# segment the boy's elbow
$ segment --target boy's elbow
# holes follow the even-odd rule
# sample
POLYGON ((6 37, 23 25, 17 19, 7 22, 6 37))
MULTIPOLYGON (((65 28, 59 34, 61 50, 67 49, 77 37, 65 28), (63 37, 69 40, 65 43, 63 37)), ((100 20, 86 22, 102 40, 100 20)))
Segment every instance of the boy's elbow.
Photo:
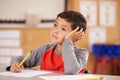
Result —
POLYGON ((75 67, 71 67, 67 68, 69 67, 65 68, 64 73, 67 75, 73 75, 78 74, 81 70, 83 68, 79 67, 73 66, 75 67))
POLYGON ((77 73, 69 72, 64 72, 66 76, 67 75, 73 75, 77 73))
POLYGON ((69 70, 65 70, 64 73, 67 75, 72 75, 77 74, 77 72, 72 70, 73 69, 69 70))

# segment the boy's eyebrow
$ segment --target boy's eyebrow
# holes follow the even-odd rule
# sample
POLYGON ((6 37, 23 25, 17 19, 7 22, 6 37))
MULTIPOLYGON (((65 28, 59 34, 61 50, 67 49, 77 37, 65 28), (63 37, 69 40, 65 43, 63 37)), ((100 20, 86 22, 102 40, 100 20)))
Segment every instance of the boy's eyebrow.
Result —
POLYGON ((69 31, 70 29, 65 25, 61 25, 64 27, 68 29, 69 31))
POLYGON ((57 21, 53 22, 58 24, 58 22, 57 21))
POLYGON ((67 28, 69 28, 65 25, 60 25, 67 28))
MULTIPOLYGON (((68 29, 69 31, 69 28, 65 25, 60 25, 68 29)), ((54 22, 58 24, 58 22, 56 21, 54 22)))

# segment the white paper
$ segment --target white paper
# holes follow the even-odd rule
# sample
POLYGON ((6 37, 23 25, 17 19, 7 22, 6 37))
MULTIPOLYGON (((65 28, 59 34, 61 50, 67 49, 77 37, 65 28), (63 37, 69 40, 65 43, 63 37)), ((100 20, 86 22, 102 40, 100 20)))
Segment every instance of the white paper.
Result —
POLYGON ((85 14, 85 16, 87 20, 87 24, 90 26, 96 25, 97 23, 97 5, 96 1, 80 1, 80 11, 84 16, 85 14))
POLYGON ((115 15, 116 17, 116 3, 113 1, 109 2, 111 1, 107 2, 109 1, 101 1, 100 4, 100 8, 99 6, 100 10, 100 15, 99 20, 100 18, 99 22, 100 20, 100 25, 103 26, 103 25, 106 26, 112 26, 110 27, 115 26, 116 19, 115 15))
POLYGON ((30 70, 22 70, 22 72, 18 73, 9 72, 5 71, 7 72, 1 72, 0 75, 4 76, 8 76, 19 77, 31 77, 35 76, 40 75, 51 73, 52 72, 46 71, 42 71, 30 70))
POLYGON ((46 80, 84 80, 87 79, 85 80, 90 79, 92 80, 94 77, 94 79, 97 78, 97 79, 101 77, 90 75, 66 75, 62 76, 40 76, 38 77, 46 80))

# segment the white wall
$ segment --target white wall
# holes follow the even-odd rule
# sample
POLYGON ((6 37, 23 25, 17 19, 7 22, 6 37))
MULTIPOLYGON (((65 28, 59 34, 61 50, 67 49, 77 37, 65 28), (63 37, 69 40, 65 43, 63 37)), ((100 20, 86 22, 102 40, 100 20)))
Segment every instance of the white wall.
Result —
POLYGON ((25 16, 27 12, 32 13, 38 14, 41 19, 55 19, 57 14, 64 10, 64 0, 0 0, 0 19, 4 19, 2 20, 7 19, 14 20, 25 19, 25 16))

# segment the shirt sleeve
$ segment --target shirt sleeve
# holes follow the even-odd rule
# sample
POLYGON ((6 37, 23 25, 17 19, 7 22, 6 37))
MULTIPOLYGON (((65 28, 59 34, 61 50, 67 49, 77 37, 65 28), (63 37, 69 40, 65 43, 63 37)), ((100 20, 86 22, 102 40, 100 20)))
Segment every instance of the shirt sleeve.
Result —
POLYGON ((79 48, 75 48, 75 47, 72 42, 72 40, 68 38, 69 39, 64 40, 62 47, 62 57, 64 64, 64 70, 65 74, 74 74, 79 73, 81 69, 83 69, 86 65, 88 58, 88 51, 85 49, 79 48))
MULTIPOLYGON (((28 58, 24 63, 23 66, 26 68, 34 67, 35 66, 40 65, 41 59, 42 59, 42 55, 46 49, 47 45, 44 45, 38 48, 34 49, 28 58)), ((27 54, 24 54, 24 55, 13 58, 10 63, 11 65, 15 62, 19 62, 20 63, 24 58, 27 54)), ((5 69, 8 70, 10 69, 6 69, 11 67, 9 66, 5 69)))

